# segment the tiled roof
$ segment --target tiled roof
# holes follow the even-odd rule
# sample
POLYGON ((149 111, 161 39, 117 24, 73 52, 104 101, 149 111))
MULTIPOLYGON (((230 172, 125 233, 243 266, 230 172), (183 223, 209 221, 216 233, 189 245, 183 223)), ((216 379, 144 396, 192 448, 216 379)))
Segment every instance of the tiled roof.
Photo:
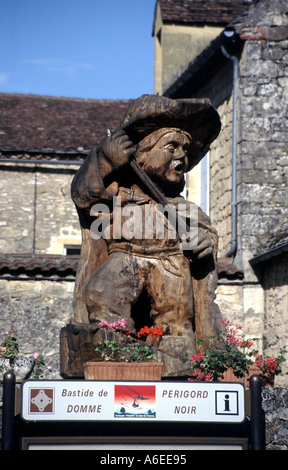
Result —
MULTIPOLYGON (((63 277, 70 276, 75 276, 78 262, 79 256, 69 256, 42 254, 38 254, 34 257, 30 254, 0 254, 0 274, 3 275, 7 274, 15 276, 23 275, 30 276, 40 275, 44 277, 57 276, 63 277)), ((233 264, 231 259, 219 259, 217 265, 219 279, 223 278, 234 279, 243 279, 243 272, 233 264)))
POLYGON ((243 271, 236 266, 231 258, 220 258, 217 260, 217 264, 218 278, 220 279, 224 278, 232 280, 240 279, 244 279, 244 275, 243 271))
POLYGON ((65 151, 90 150, 104 137, 108 128, 113 129, 119 126, 129 104, 129 100, 100 100, 53 97, 37 95, 5 94, 0 94, 0 149, 34 149, 46 151, 52 150, 65 151))
POLYGON ((62 277, 73 276, 75 275, 78 262, 79 256, 73 256, 51 255, 47 254, 44 255, 38 254, 34 257, 30 254, 0 254, 0 271, 1 275, 7 274, 17 276, 22 275, 31 276, 40 275, 45 277, 49 277, 54 275, 62 277))
POLYGON ((191 24, 203 23, 220 24, 227 24, 231 22, 244 11, 254 4, 256 0, 177 0, 159 0, 161 11, 162 19, 164 23, 191 24))

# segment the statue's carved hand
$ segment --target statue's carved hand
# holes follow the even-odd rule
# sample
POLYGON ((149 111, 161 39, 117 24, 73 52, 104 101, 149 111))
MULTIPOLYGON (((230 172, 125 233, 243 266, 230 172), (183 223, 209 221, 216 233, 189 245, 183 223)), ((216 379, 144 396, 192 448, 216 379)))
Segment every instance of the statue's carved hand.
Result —
POLYGON ((111 170, 116 170, 128 164, 135 150, 134 146, 125 132, 121 127, 111 133, 103 140, 102 145, 102 150, 106 158, 105 159, 109 164, 110 162, 111 170))
POLYGON ((139 205, 148 203, 150 199, 150 197, 138 190, 133 189, 133 188, 129 189, 124 187, 120 187, 118 193, 119 200, 120 202, 119 203, 123 206, 127 204, 139 204, 139 205))
MULTIPOLYGON (((195 261, 204 259, 208 256, 212 255, 213 251, 213 246, 209 237, 204 230, 200 228, 197 232, 193 231, 191 235, 185 238, 184 245, 185 254, 190 258, 195 261), (191 245, 195 247, 193 249, 191 245)), ((183 244, 183 238, 182 241, 183 244)))
POLYGON ((205 231, 200 229, 198 233, 198 243, 196 247, 193 251, 193 255, 197 260, 201 260, 206 257, 211 255, 213 252, 213 247, 210 239, 206 233, 205 231))

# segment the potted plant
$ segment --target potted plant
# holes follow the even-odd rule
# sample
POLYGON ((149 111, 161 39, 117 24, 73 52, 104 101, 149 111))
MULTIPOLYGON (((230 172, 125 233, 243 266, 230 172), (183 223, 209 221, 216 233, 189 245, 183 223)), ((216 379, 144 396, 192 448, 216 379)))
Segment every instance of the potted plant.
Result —
MULTIPOLYGON (((210 337, 208 346, 205 352, 200 354, 195 354, 192 356, 193 366, 191 370, 191 377, 187 380, 192 381, 225 381, 229 382, 233 381, 242 382, 245 386, 249 386, 249 377, 254 374, 260 375, 262 384, 273 386, 274 382, 274 377, 282 372, 281 364, 285 359, 286 348, 281 349, 278 357, 267 356, 266 354, 260 354, 253 346, 258 340, 256 337, 251 340, 244 338, 244 334, 239 336, 239 331, 243 328, 237 324, 234 329, 226 318, 220 322, 225 327, 219 333, 217 337, 210 337)), ((199 340, 197 344, 203 344, 203 340, 199 340)))
POLYGON ((127 323, 124 319, 120 319, 116 322, 100 322, 98 326, 104 333, 104 339, 95 347, 95 359, 84 363, 84 377, 88 380, 161 380, 163 363, 157 361, 157 357, 151 345, 145 341, 149 336, 153 338, 161 337, 164 333, 163 330, 157 327, 152 328, 146 327, 141 328, 137 334, 133 334, 131 330, 127 330, 127 323))

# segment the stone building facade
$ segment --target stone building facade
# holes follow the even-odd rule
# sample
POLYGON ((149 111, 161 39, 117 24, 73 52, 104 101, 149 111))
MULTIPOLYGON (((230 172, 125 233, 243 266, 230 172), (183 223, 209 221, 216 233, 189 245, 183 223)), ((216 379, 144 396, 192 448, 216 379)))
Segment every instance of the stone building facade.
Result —
MULTIPOLYGON (((243 325, 246 336, 259 337, 268 354, 276 355, 280 348, 288 345, 287 282, 287 249, 288 235, 287 228, 288 199, 287 194, 288 142, 287 123, 288 29, 287 2, 283 0, 258 0, 247 5, 241 1, 243 9, 237 16, 232 12, 221 32, 195 58, 191 50, 191 60, 169 84, 163 91, 164 95, 172 98, 195 97, 209 97, 220 114, 222 125, 221 133, 211 148, 209 158, 210 186, 209 191, 211 221, 219 235, 219 258, 222 263, 231 262, 243 272, 243 278, 234 279, 220 278, 217 293, 217 300, 223 316, 243 325), (233 171, 233 152, 235 157, 233 171)), ((187 182, 188 199, 192 194, 199 193, 203 182, 199 176, 201 172, 197 168, 188 175, 187 182)), ((170 5, 170 23, 182 24, 176 0, 163 0, 158 2, 167 16, 164 5, 170 5)), ((288 381, 286 374, 288 370, 286 362, 283 369, 285 373, 275 381, 279 385, 287 385, 288 381)), ((183 2, 186 7, 186 15, 194 13, 193 8, 197 1, 183 2)), ((201 23, 209 22, 209 13, 201 23)), ((223 12, 219 8, 218 14, 223 18, 223 12)))

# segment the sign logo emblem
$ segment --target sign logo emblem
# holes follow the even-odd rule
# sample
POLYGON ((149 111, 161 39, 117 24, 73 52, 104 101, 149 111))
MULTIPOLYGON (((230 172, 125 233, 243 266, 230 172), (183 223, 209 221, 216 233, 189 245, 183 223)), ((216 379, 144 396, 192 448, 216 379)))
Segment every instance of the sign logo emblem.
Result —
POLYGON ((215 411, 216 415, 239 415, 239 404, 238 391, 217 391, 216 389, 215 394, 215 411))
POLYGON ((54 388, 30 388, 29 411, 30 414, 45 413, 54 414, 54 388))
POLYGON ((114 392, 114 418, 129 418, 133 417, 142 418, 156 418, 156 389, 155 385, 139 385, 134 383, 130 385, 125 384, 121 385, 115 385, 114 392))

